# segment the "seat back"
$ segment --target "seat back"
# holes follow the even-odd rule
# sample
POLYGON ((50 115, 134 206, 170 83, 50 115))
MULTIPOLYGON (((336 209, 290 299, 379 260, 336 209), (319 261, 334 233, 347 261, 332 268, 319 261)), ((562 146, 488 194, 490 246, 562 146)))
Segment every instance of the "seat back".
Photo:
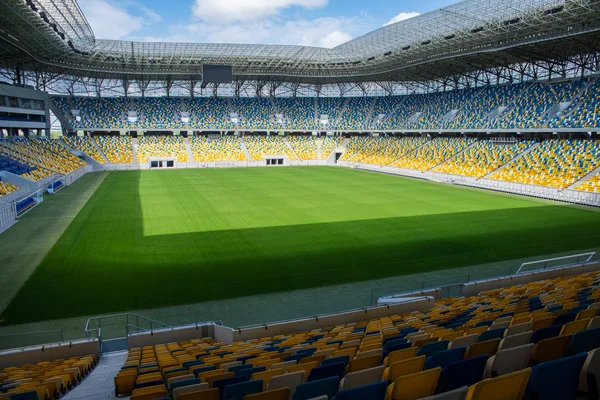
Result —
POLYGON ((552 361, 540 363, 533 368, 525 396, 527 398, 572 400, 576 399, 580 373, 587 356, 586 352, 552 361))
MULTIPOLYGON (((588 326, 588 329, 596 328, 600 328, 600 316, 596 317, 593 317, 588 326)), ((599 304, 600 304, 600 303, 596 303, 599 304)))
POLYGON ((424 369, 429 369, 437 367, 445 368, 449 364, 453 362, 463 360, 467 348, 463 346, 439 352, 433 355, 427 359, 425 365, 424 369))
POLYGON ((349 373, 341 380, 340 385, 340 390, 345 390, 360 386, 369 384, 380 381, 382 380, 385 367, 383 366, 377 366, 377 367, 349 373))
POLYGON ((465 386, 454 390, 439 394, 420 399, 422 400, 466 400, 467 393, 469 387, 465 386))
POLYGON ((472 335, 462 336, 453 340, 450 344, 450 349, 451 349, 459 347, 467 347, 476 342, 476 341, 478 337, 477 333, 472 335))
POLYGON ((255 380, 229 385, 224 388, 223 395, 223 400, 242 400, 247 395, 262 392, 263 388, 263 380, 255 380))
POLYGON ((571 355, 577 354, 583 352, 587 352, 600 347, 600 328, 591 328, 593 329, 588 329, 575 333, 572 337, 568 350, 568 354, 571 355))
POLYGON ((289 400, 290 396, 291 396, 291 392, 289 388, 282 388, 254 394, 248 395, 243 400, 289 400))
POLYGON ((321 366, 329 365, 331 364, 342 363, 347 366, 350 360, 349 356, 347 355, 343 355, 345 356, 339 356, 326 359, 321 363, 321 366))
POLYGON ((372 368, 379 365, 381 359, 380 355, 375 355, 362 358, 356 358, 349 363, 347 370, 347 372, 354 372, 359 371, 365 369, 372 368))
POLYGON ((340 391, 335 395, 335 400, 361 400, 365 399, 374 400, 384 400, 386 395, 386 391, 388 386, 387 382, 383 381, 373 383, 345 390, 340 391))
POLYGON ((189 392, 187 392, 179 396, 179 400, 219 400, 219 390, 214 388, 212 389, 206 389, 189 392))
POLYGON ((245 382, 251 380, 246 376, 235 376, 233 377, 214 381, 212 385, 212 387, 219 389, 220 394, 223 394, 225 387, 234 384, 245 382))
POLYGON ((533 353, 531 357, 531 365, 535 365, 539 363, 555 360, 563 357, 566 355, 571 338, 571 334, 566 336, 561 336, 545 339, 542 340, 535 345, 533 353))
POLYGON ((195 384, 181 387, 175 388, 172 393, 173 400, 179 400, 182 395, 184 394, 202 390, 208 389, 208 383, 198 383, 200 384, 195 384))
POLYGON ((542 340, 558 336, 562 328, 562 325, 553 325, 548 327, 542 328, 534 332, 529 342, 536 344, 542 340))
POLYGON ((528 331, 510 336, 507 336, 503 339, 501 341, 499 345, 499 350, 502 350, 511 348, 525 345, 530 343, 530 340, 533 333, 532 331, 528 331))
POLYGON ((289 387, 292 393, 296 387, 304 382, 305 372, 300 370, 299 372, 289 373, 282 375, 276 376, 271 378, 268 385, 268 389, 271 390, 287 387, 289 387))
POLYGON ((481 342, 494 339, 502 339, 504 336, 505 328, 501 327, 502 328, 497 328, 488 330, 480 334, 477 340, 477 342, 481 342))
POLYGON ((402 376, 396 379, 393 384, 388 387, 387 395, 386 398, 397 399, 421 399, 421 398, 433 395, 439 380, 441 369, 439 367, 428 370, 402 376))
POLYGON ((328 365, 314 368, 311 370, 307 379, 307 382, 328 378, 333 376, 337 376, 341 380, 345 373, 345 364, 342 362, 328 365))
POLYGON ((270 369, 281 369, 286 373, 291 366, 297 365, 298 364, 294 361, 289 361, 285 362, 281 362, 273 364, 270 369))
POLYGON ((393 351, 385 358, 383 365, 386 367, 390 366, 392 363, 416 357, 417 353, 419 349, 416 347, 411 347, 406 349, 393 351))
POLYGON ((571 322, 568 323, 563 326, 560 332, 560 335, 565 335, 574 334, 584 330, 587 329, 591 319, 580 319, 582 320, 578 320, 571 322))
POLYGON ((232 361, 234 362, 230 362, 222 364, 221 364, 220 368, 224 370, 225 372, 229 372, 229 369, 237 366, 241 365, 243 364, 239 361, 232 361))
POLYGON ((445 340, 439 341, 427 344, 418 349, 417 356, 423 355, 427 358, 438 352, 444 351, 448 349, 449 341, 445 340))
POLYGON ((339 387, 339 377, 335 376, 323 379, 301 384, 297 386, 292 396, 293 400, 308 400, 319 396, 326 395, 330 399, 336 395, 339 387))
POLYGON ((489 358, 486 364, 486 369, 484 375, 487 378, 491 378, 504 375, 524 369, 528 366, 529 361, 535 345, 530 343, 526 345, 503 350, 498 351, 496 355, 489 358))
POLYGON ((475 343, 468 347, 465 354, 465 358, 477 357, 485 354, 489 357, 494 355, 497 351, 500 341, 500 339, 492 339, 487 341, 479 342, 475 343))
POLYGON ((426 360, 425 356, 419 356, 421 357, 416 357, 406 360, 393 363, 393 364, 384 371, 384 380, 386 380, 394 382, 397 378, 401 376, 418 372, 422 371, 426 360))
POLYGON ((482 355, 480 356, 450 363, 447 367, 442 370, 437 388, 435 393, 441 393, 459 388, 463 386, 470 386, 482 379, 488 356, 486 355, 482 355))
POLYGON ((510 373, 500 376, 494 378, 486 379, 475 384, 469 388, 468 396, 469 400, 521 400, 526 390, 527 384, 532 372, 530 367, 522 370, 510 373))

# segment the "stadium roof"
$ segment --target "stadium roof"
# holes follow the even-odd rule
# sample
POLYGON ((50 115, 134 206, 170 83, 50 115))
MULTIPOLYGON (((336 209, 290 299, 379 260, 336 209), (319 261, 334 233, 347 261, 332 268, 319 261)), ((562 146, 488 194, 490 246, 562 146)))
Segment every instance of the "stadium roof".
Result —
POLYGON ((317 83, 391 81, 424 81, 523 62, 564 58, 583 53, 598 53, 600 49, 600 0, 466 0, 442 9, 380 28, 332 49, 304 46, 190 43, 136 42, 97 39, 75 0, 0 0, 0 65, 6 68, 16 68, 103 79, 123 79, 143 81, 184 80, 201 80, 201 64, 233 65, 234 79, 265 81, 317 83))

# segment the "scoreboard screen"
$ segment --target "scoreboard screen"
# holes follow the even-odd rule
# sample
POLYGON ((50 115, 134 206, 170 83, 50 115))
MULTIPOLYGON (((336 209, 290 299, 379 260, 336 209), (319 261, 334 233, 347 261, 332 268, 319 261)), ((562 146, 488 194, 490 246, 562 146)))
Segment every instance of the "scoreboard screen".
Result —
POLYGON ((232 83, 232 66, 218 65, 212 65, 204 64, 202 67, 202 83, 232 83))

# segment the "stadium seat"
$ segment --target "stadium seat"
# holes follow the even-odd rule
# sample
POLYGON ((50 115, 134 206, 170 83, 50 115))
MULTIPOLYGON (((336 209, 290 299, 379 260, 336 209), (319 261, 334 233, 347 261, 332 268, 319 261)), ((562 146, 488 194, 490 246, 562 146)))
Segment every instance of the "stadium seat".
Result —
POLYGON ((401 400, 418 399, 433 395, 439 379, 440 378, 441 368, 438 367, 428 370, 409 374, 398 377, 387 389, 386 400, 401 400))
POLYGON ((575 400, 578 386, 580 373, 587 357, 587 353, 582 353, 577 355, 567 357, 553 361, 543 362, 533 367, 531 377, 525 394, 523 398, 525 400, 540 399, 575 400))
POLYGON ((359 371, 347 373, 344 378, 340 382, 340 390, 344 390, 351 389, 355 387, 366 385, 377 382, 382 380, 385 367, 383 366, 377 366, 377 367, 366 369, 359 371))
POLYGON ((453 362, 443 369, 439 378, 439 382, 436 389, 436 394, 441 393, 459 388, 463 386, 470 386, 481 380, 483 376, 488 357, 487 355, 482 355, 476 357, 470 358, 460 361, 453 362))
POLYGON ((527 368, 515 372, 504 374, 500 376, 483 380, 470 387, 467 396, 467 400, 521 400, 526 390, 528 381, 532 373, 531 368, 527 368))
POLYGON ((491 357, 487 360, 486 369, 483 375, 487 378, 492 378, 525 369, 528 365, 535 345, 530 343, 526 345, 520 346, 498 351, 496 355, 491 357))
POLYGON ((338 391, 340 378, 336 376, 301 384, 296 387, 293 396, 293 400, 308 400, 318 396, 325 395, 330 399, 336 395, 338 391))
POLYGON ((252 380, 250 381, 244 382, 228 385, 224 387, 223 392, 223 400, 243 400, 244 397, 251 394, 258 393, 262 392, 263 388, 263 380, 252 380))

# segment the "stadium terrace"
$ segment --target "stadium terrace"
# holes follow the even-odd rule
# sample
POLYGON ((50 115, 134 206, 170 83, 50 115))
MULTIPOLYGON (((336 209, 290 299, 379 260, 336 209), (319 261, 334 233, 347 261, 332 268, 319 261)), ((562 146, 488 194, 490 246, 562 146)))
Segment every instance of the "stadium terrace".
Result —
POLYGON ((600 2, 593 0, 469 0, 385 26, 330 49, 295 45, 135 42, 97 38, 75 0, 0 0, 0 400, 100 399, 167 400, 592 400, 600 393, 600 57, 600 2))

